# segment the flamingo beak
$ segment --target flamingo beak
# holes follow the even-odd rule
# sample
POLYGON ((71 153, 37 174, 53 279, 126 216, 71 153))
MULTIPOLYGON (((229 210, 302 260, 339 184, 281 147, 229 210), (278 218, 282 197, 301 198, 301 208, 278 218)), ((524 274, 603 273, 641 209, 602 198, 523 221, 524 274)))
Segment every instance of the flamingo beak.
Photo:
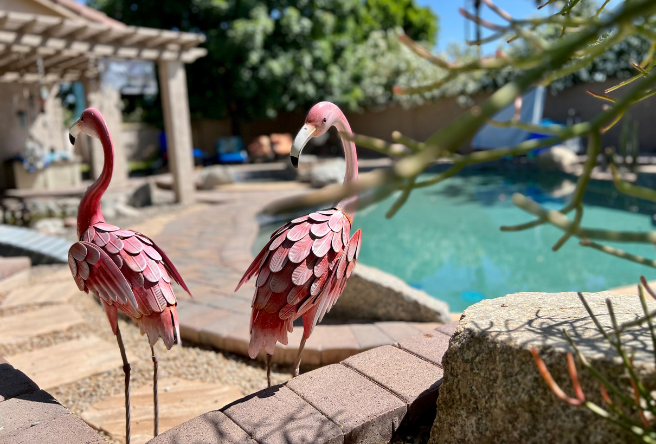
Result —
POLYGON ((80 126, 80 122, 79 120, 70 128, 69 133, 69 141, 70 141, 73 146, 77 137, 81 131, 80 126))
POLYGON ((316 131, 316 127, 310 124, 306 123, 303 127, 298 133, 293 142, 290 153, 290 158, 292 165, 296 168, 298 168, 298 163, 301 152, 310 139, 311 139, 316 131))

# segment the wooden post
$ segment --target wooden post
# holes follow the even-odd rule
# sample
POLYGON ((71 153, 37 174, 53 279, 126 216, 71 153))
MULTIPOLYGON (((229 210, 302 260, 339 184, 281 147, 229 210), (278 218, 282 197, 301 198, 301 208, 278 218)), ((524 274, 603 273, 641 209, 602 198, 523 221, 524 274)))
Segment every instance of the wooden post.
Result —
POLYGON ((190 118, 185 68, 183 63, 179 61, 158 61, 158 67, 166 136, 169 168, 173 176, 173 187, 176 201, 180 203, 190 203, 194 201, 195 185, 190 118))

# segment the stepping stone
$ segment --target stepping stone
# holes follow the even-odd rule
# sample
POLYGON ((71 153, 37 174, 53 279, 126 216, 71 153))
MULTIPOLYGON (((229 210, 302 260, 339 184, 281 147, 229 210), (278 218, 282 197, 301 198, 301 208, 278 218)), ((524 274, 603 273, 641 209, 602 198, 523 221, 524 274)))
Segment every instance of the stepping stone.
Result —
POLYGON ((68 301, 73 296, 80 292, 72 278, 66 282, 59 282, 44 284, 38 284, 15 289, 9 293, 0 306, 0 308, 5 308, 36 303, 59 303, 68 301))
MULTIPOLYGON (((26 353, 6 357, 9 362, 16 368, 22 371, 38 384, 40 388, 45 390, 72 382, 99 373, 122 367, 122 361, 118 347, 115 343, 111 343, 94 336, 90 336, 85 338, 74 340, 26 353)), ((135 357, 128 353, 129 362, 136 362, 135 357)))
MULTIPOLYGON (((172 378, 159 380, 159 432, 161 433, 200 415, 206 412, 216 410, 242 397, 242 393, 234 386, 209 383, 172 378)), ((120 394, 108 398, 89 407, 81 416, 88 423, 93 427, 105 431, 114 438, 124 442, 125 424, 124 395, 120 394)), ((131 443, 136 444, 142 444, 153 438, 153 397, 152 386, 150 383, 131 391, 131 443)))
POLYGON ((0 279, 4 279, 9 277, 19 272, 24 270, 28 270, 31 266, 31 261, 29 257, 0 257, 0 279))
POLYGON ((25 312, 12 316, 2 317, 0 321, 0 343, 6 344, 20 342, 33 337, 38 336, 52 332, 64 330, 74 325, 80 324, 84 322, 82 318, 71 304, 49 306, 37 310, 25 312))

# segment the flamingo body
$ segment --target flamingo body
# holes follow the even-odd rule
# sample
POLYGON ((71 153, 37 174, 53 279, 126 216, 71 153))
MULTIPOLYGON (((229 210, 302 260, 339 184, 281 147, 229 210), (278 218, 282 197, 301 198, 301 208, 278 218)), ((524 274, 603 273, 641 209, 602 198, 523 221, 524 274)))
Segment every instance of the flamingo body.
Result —
POLYGON ((141 332, 147 334, 151 347, 161 337, 168 350, 180 338, 176 307, 177 303, 171 284, 171 277, 187 291, 187 287, 173 264, 160 248, 150 239, 143 234, 130 230, 124 230, 104 222, 97 222, 82 233, 79 241, 70 248, 68 259, 70 268, 79 289, 86 292, 90 290, 100 297, 114 334, 116 334, 117 308, 141 325, 141 332))
POLYGON ((251 329, 252 333, 249 348, 249 355, 254 358, 263 346, 268 354, 274 354, 276 342, 287 344, 287 333, 293 330, 293 321, 302 315, 305 339, 309 337, 314 327, 338 300, 356 263, 361 241, 361 229, 350 238, 351 220, 339 209, 331 208, 306 215, 293 220, 273 233, 269 241, 252 263, 239 283, 238 288, 257 274, 256 288, 252 304, 251 329))

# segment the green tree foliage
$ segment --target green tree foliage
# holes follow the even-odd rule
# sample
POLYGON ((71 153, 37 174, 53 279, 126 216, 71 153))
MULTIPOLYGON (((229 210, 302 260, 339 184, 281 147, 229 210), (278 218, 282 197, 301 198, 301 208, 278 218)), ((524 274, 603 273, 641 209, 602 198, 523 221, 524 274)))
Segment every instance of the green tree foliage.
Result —
MULTIPOLYGON (((277 112, 308 108, 318 100, 330 100, 352 111, 374 105, 383 105, 393 99, 391 89, 396 80, 393 76, 408 69, 407 62, 401 70, 390 51, 398 53, 403 50, 387 31, 400 28, 413 38, 433 47, 437 30, 437 18, 430 9, 417 6, 413 0, 193 0, 187 1, 163 0, 91 0, 90 5, 130 25, 206 33, 208 55, 188 67, 190 104, 193 115, 214 118, 231 116, 240 119, 275 116, 277 112), (386 67, 371 58, 377 53, 386 55, 386 67)), ((405 60, 418 58, 405 56, 405 60)))

